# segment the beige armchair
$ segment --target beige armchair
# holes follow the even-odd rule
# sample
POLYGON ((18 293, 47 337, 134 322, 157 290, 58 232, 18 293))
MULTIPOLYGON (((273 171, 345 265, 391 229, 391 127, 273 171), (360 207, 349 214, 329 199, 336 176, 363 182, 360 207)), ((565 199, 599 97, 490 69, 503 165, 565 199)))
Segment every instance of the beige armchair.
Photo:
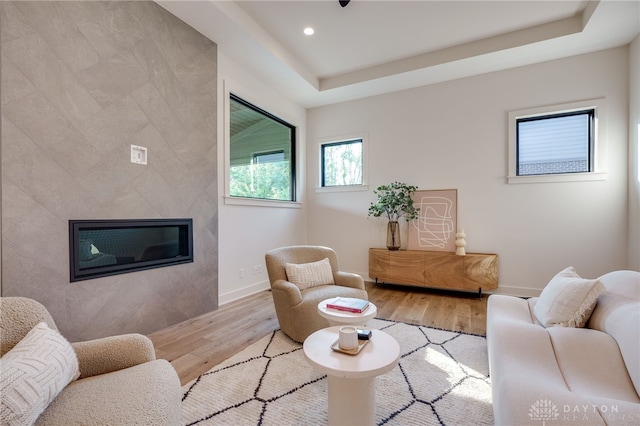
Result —
POLYGON ((277 248, 266 253, 265 258, 277 317, 282 331, 295 341, 302 342, 312 333, 318 330, 329 326, 328 321, 317 313, 317 304, 323 300, 334 297, 350 297, 368 300, 363 278, 359 275, 340 271, 337 256, 334 250, 328 247, 303 245, 277 248), (285 267, 286 263, 295 264, 304 264, 320 261, 325 258, 329 260, 333 277, 333 284, 313 286, 309 288, 304 288, 289 281, 285 267))
MULTIPOLYGON (((126 424, 181 425, 181 386, 177 373, 168 361, 161 359, 156 360, 154 348, 150 339, 140 334, 127 334, 71 344, 78 360, 80 376, 64 388, 37 419, 36 424, 67 425, 76 424, 107 425, 126 424)), ((44 322, 53 330, 57 330, 54 320, 44 306, 34 300, 20 297, 1 297, 0 302, 0 355, 3 356, 15 346, 39 323, 44 322)))

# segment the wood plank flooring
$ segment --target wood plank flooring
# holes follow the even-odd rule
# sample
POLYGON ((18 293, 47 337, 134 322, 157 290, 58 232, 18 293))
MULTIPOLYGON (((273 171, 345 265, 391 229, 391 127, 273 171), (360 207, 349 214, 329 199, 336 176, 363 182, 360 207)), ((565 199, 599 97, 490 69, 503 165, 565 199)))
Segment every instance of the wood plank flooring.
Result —
MULTIPOLYGON (((261 338, 268 333, 279 328, 270 291, 265 291, 228 304, 214 311, 161 330, 149 335, 155 346, 157 357, 169 360, 177 371, 183 385, 261 338)), ((487 294, 480 298, 475 294, 453 293, 407 287, 366 283, 370 301, 376 304, 380 318, 482 335, 486 333, 486 310, 487 294)))

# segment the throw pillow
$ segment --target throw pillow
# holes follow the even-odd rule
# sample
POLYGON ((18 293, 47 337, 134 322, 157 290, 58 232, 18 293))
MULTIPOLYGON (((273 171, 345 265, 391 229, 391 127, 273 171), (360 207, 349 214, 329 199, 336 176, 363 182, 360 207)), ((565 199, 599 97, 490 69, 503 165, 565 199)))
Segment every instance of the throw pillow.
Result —
POLYGON ((596 279, 585 279, 580 277, 573 267, 569 267, 555 275, 543 290, 534 308, 534 313, 539 322, 545 326, 584 327, 595 307, 598 298, 604 290, 604 286, 596 279))
POLYGON ((42 322, 34 327, 16 346, 0 358, 0 368, 2 372, 0 379, 1 392, 0 417, 0 424, 7 425, 32 425, 47 407, 68 384, 79 377, 79 368, 76 353, 68 341, 56 331, 48 327, 46 323, 42 322))
POLYGON ((319 261, 302 264, 285 263, 285 269, 288 281, 298 286, 300 290, 316 286, 323 285, 334 284, 333 275, 329 259, 325 258, 319 261))

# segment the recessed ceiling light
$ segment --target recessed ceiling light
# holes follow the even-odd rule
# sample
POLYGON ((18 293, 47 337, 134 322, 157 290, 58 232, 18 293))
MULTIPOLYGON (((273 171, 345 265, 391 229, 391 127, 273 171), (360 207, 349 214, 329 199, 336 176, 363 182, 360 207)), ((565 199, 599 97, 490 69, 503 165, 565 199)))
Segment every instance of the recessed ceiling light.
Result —
POLYGON ((303 31, 305 35, 313 35, 314 33, 314 29, 310 27, 306 27, 303 31))

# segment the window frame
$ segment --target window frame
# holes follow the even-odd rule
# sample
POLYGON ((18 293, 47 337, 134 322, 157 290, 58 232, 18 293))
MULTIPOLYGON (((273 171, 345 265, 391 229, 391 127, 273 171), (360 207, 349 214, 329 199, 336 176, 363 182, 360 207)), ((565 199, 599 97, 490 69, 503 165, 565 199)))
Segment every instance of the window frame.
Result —
POLYGON ((606 180, 605 158, 606 148, 605 128, 606 122, 606 106, 604 98, 587 100, 512 111, 508 112, 508 162, 507 183, 511 184, 530 183, 539 183, 606 180), (592 125, 593 133, 590 150, 590 172, 574 172, 547 174, 518 175, 518 159, 517 123, 521 119, 541 119, 573 114, 586 110, 593 110, 593 121, 592 125))
POLYGON ((520 168, 521 164, 520 151, 520 124, 525 123, 530 123, 549 120, 587 115, 587 127, 587 170, 578 172, 563 172, 566 173, 588 173, 594 171, 594 160, 595 132, 595 108, 588 108, 573 111, 557 113, 530 116, 528 117, 517 117, 516 120, 516 159, 516 172, 517 176, 548 175, 554 174, 555 175, 564 173, 555 173, 521 174, 520 168))
MULTIPOLYGON (((268 110, 276 111, 276 108, 266 108, 238 91, 229 88, 227 82, 224 82, 224 106, 223 115, 224 149, 224 204, 233 205, 291 208, 298 209, 302 208, 302 204, 300 200, 299 169, 300 165, 299 150, 300 126, 296 121, 276 112, 274 114, 268 110), (292 126, 293 131, 292 135, 290 160, 293 164, 291 171, 290 181, 291 185, 291 198, 294 200, 282 200, 246 197, 231 195, 230 190, 231 154, 230 108, 232 96, 241 102, 247 104, 279 122, 285 123, 285 125, 292 126)), ((261 154, 266 151, 257 150, 254 154, 261 154)))
POLYGON ((315 192, 319 193, 324 192, 338 192, 361 191, 369 191, 368 180, 368 133, 362 132, 335 137, 322 138, 317 140, 318 148, 316 151, 318 156, 317 167, 318 165, 317 182, 315 192), (348 185, 324 186, 324 168, 323 147, 328 146, 352 142, 360 140, 362 145, 362 184, 348 185))
MULTIPOLYGON (((352 186, 356 185, 361 186, 362 182, 357 184, 345 185, 326 185, 326 179, 325 170, 326 162, 325 151, 327 147, 334 147, 344 145, 349 145, 358 143, 360 144, 361 152, 363 151, 363 142, 361 138, 355 138, 357 139, 352 139, 333 142, 321 143, 320 146, 320 187, 325 188, 352 186)), ((361 161, 362 159, 362 153, 361 155, 361 161)), ((361 174, 362 176, 362 169, 361 174)))
POLYGON ((252 155, 252 161, 256 161, 257 159, 257 164, 262 164, 259 160, 260 157, 264 157, 276 154, 284 154, 284 150, 272 150, 270 151, 266 151, 254 152, 252 155))

